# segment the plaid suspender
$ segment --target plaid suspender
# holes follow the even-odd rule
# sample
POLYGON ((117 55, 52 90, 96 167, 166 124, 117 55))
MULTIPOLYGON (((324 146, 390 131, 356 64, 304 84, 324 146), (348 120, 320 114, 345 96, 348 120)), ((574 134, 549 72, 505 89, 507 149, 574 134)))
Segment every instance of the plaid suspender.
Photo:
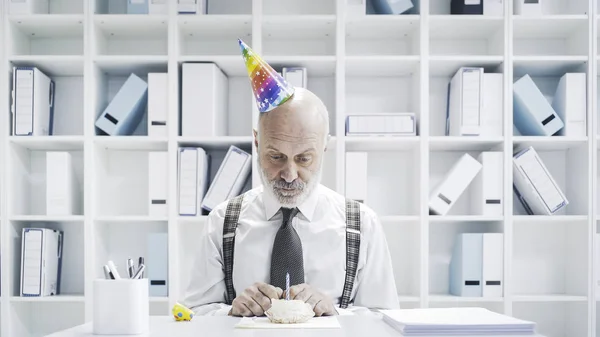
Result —
POLYGON ((346 202, 346 273, 345 282, 340 305, 341 308, 346 309, 350 301, 355 277, 357 269, 360 247, 360 206, 358 202, 353 200, 347 199, 346 202))
POLYGON ((243 194, 231 199, 228 203, 225 216, 223 230, 223 256, 225 268, 225 281, 227 293, 226 302, 227 304, 231 305, 236 296, 232 278, 235 235, 243 199, 243 194))
MULTIPOLYGON (((360 207, 359 203, 353 200, 346 200, 346 273, 344 286, 340 306, 342 308, 347 308, 350 301, 357 268, 360 248, 360 207)), ((223 230, 223 252, 225 275, 225 281, 227 293, 226 303, 231 305, 236 296, 232 278, 235 235, 243 198, 243 194, 230 200, 227 206, 223 230)))

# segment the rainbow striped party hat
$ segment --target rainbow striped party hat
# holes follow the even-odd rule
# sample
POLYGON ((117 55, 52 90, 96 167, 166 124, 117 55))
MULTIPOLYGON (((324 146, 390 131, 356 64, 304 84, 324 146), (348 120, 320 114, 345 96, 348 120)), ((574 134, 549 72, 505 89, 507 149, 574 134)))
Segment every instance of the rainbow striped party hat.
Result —
POLYGON ((259 113, 265 113, 279 106, 287 101, 294 93, 294 87, 290 84, 280 75, 266 62, 258 55, 245 43, 240 39, 238 39, 239 43, 248 73, 251 83, 259 113))

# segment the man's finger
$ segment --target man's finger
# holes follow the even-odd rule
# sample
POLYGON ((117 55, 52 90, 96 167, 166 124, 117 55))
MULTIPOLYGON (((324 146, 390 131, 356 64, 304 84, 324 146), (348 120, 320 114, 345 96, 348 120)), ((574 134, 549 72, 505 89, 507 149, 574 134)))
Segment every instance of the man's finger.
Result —
POLYGON ((313 293, 310 289, 305 288, 293 297, 294 300, 300 300, 305 302, 310 298, 313 293))
POLYGON ((261 307, 251 298, 244 302, 245 305, 250 311, 254 316, 262 316, 263 313, 261 307))
POLYGON ((255 297, 254 295, 252 298, 261 308, 263 312, 267 310, 271 307, 271 301, 269 297, 265 296, 262 293, 258 292, 255 297))
POLYGON ((248 308, 240 301, 235 302, 237 303, 233 303, 232 308, 232 315, 235 316, 248 316, 248 315, 250 312, 248 308))
POLYGON ((319 301, 315 306, 313 310, 315 312, 315 316, 319 317, 325 314, 326 308, 324 301, 319 301))
POLYGON ((290 298, 293 299, 295 298, 297 294, 301 292, 308 287, 306 284, 300 284, 298 285, 292 286, 289 291, 290 293, 290 298))
POLYGON ((277 288, 271 285, 264 283, 262 283, 257 285, 258 290, 267 297, 268 297, 269 300, 273 298, 277 298, 276 299, 280 298, 280 294, 278 294, 277 288))
POLYGON ((317 295, 319 294, 313 293, 309 298, 304 301, 309 304, 310 304, 313 309, 315 308, 316 304, 320 302, 321 301, 321 297, 317 295))

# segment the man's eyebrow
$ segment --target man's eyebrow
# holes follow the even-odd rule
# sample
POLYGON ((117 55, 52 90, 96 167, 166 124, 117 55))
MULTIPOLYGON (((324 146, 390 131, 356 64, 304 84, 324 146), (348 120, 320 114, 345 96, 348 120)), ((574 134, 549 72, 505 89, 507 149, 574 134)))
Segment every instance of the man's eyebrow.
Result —
POLYGON ((277 151, 280 151, 278 149, 271 145, 266 145, 268 146, 265 148, 270 149, 277 151))

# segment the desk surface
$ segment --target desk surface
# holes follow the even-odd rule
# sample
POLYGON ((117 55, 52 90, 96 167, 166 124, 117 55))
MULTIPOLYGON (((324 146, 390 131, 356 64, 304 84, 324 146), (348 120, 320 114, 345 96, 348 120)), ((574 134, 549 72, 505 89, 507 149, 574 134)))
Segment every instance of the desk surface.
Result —
MULTIPOLYGON (((374 336, 383 337, 397 337, 403 335, 391 327, 376 315, 358 316, 337 316, 342 329, 289 329, 284 330, 278 329, 237 329, 233 327, 241 318, 233 317, 196 316, 191 322, 175 322, 171 316, 150 316, 150 332, 138 337, 162 337, 166 336, 189 337, 207 336, 216 337, 226 336, 245 337, 280 337, 284 335, 288 337, 302 336, 307 337, 317 337, 321 336, 336 337, 374 336)), ((76 327, 52 334, 46 337, 93 337, 98 335, 92 335, 92 324, 88 323, 76 327)), ((527 337, 544 337, 540 335, 530 336, 527 337)), ((122 337, 114 335, 110 337, 122 337)))

